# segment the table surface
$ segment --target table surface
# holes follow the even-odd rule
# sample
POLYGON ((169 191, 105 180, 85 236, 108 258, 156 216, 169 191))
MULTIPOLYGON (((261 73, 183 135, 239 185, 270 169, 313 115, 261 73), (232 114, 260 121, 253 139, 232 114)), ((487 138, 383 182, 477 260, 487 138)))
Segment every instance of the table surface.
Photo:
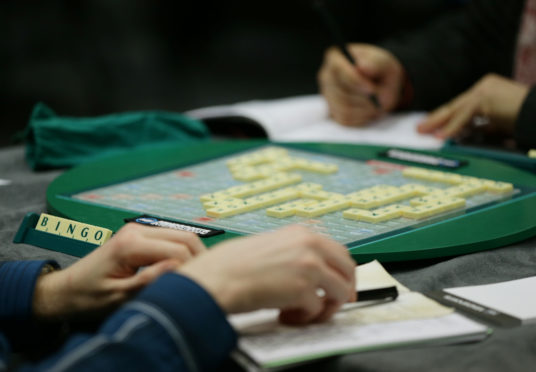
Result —
MULTIPOLYGON (((402 349, 378 351, 347 355, 328 359, 296 369, 298 371, 344 371, 348 370, 379 371, 411 371, 422 370, 445 371, 532 371, 536 362, 536 324, 510 328, 495 328, 493 335, 482 342, 447 346, 413 347, 402 349)), ((536 237, 520 243, 497 249, 441 260, 397 263, 386 264, 387 269, 403 284, 415 291, 428 291, 457 286, 482 284, 516 279, 536 275, 536 237)), ((32 172, 24 160, 24 149, 20 147, 0 148, 0 179, 11 180, 10 184, 0 187, 0 260, 46 259, 53 258, 65 268, 78 258, 63 254, 31 246, 13 244, 12 239, 27 212, 45 213, 46 200, 45 195, 48 184, 62 172, 59 171, 32 172)))

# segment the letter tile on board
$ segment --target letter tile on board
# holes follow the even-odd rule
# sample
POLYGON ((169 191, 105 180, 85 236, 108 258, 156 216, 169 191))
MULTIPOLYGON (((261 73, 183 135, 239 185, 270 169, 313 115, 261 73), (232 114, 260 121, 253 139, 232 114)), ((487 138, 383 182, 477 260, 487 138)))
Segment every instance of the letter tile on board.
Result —
POLYGON ((41 231, 69 238, 94 244, 101 245, 109 239, 112 235, 112 231, 104 228, 75 221, 43 213, 40 217, 36 225, 35 229, 41 231))

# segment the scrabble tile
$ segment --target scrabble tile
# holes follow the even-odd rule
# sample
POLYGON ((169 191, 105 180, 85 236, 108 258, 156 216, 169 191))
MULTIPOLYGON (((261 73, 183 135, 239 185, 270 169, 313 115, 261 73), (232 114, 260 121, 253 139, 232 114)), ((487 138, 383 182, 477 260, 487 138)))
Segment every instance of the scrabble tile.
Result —
POLYGON ((232 172, 232 175, 234 179, 239 181, 248 182, 255 181, 261 179, 266 178, 266 175, 258 172, 254 170, 250 171, 242 171, 232 172))
POLYGON ((300 191, 300 196, 304 198, 310 198, 314 199, 323 200, 334 198, 340 198, 344 197, 344 195, 339 193, 329 192, 321 190, 302 190, 304 191, 300 191))
POLYGON ((497 193, 507 193, 513 191, 513 184, 505 182, 500 182, 490 181, 486 183, 485 184, 485 189, 490 192, 497 193))
POLYGON ((431 196, 421 198, 421 201, 426 202, 403 210, 402 216, 413 219, 420 219, 445 212, 464 207, 466 203, 465 199, 457 197, 435 197, 431 196))
POLYGON ((303 206, 296 209, 296 214, 300 216, 307 217, 316 217, 350 207, 350 201, 345 198, 333 198, 335 199, 324 200, 312 205, 303 206))
POLYGON ((397 218, 401 216, 403 210, 407 207, 399 205, 376 209, 372 211, 354 208, 343 211, 343 216, 344 218, 368 222, 373 223, 378 223, 397 218))
POLYGON ((65 237, 98 245, 101 245, 107 241, 112 235, 112 231, 108 229, 71 220, 43 213, 40 217, 34 229, 65 237))
POLYGON ((408 167, 404 169, 403 168, 402 174, 404 177, 420 179, 426 179, 426 177, 429 171, 423 168, 413 167, 408 167))
POLYGON ((209 209, 220 206, 236 203, 240 201, 242 199, 231 197, 227 197, 229 198, 217 199, 203 202, 203 208, 205 209, 209 209))
POLYGON ((389 185, 385 185, 379 184, 381 185, 377 185, 366 190, 370 193, 377 194, 383 194, 391 192, 397 192, 398 190, 398 188, 394 186, 389 185))
POLYGON ((213 193, 201 195, 200 198, 201 202, 206 202, 210 201, 219 200, 227 198, 234 197, 232 194, 224 190, 220 191, 218 191, 213 193))
POLYGON ((224 218, 233 216, 239 214, 243 213, 245 212, 238 207, 239 206, 231 205, 226 205, 228 206, 221 207, 217 207, 210 209, 206 210, 207 216, 217 218, 224 218))
POLYGON ((472 184, 466 183, 468 184, 461 184, 451 189, 455 190, 452 194, 452 196, 466 198, 464 197, 468 197, 484 192, 486 189, 485 185, 474 183, 476 184, 472 184))
POLYGON ((348 198, 350 201, 350 205, 353 207, 360 209, 369 209, 374 208, 380 205, 380 201, 377 199, 373 199, 373 196, 367 196, 369 197, 364 197, 358 198, 354 197, 352 198, 348 198))
POLYGON ((343 213, 343 218, 355 220, 360 220, 360 219, 362 215, 367 216, 371 216, 372 214, 373 213, 367 210, 356 208, 349 208, 351 209, 344 210, 343 213))
POLYGON ((460 184, 465 182, 463 178, 463 176, 456 174, 452 173, 445 173, 444 175, 443 182, 451 184, 460 184))
POLYGON ((414 219, 422 219, 441 212, 441 208, 439 206, 423 205, 413 207, 409 207, 403 210, 402 211, 402 216, 407 218, 414 219))
POLYGON ((324 187, 320 184, 318 184, 309 182, 305 182, 294 186, 296 189, 300 191, 305 190, 320 190, 324 187))
POLYGON ((439 191, 442 189, 430 187, 419 184, 406 184, 399 187, 400 190, 405 193, 412 194, 412 196, 419 196, 428 194, 439 191))
POLYGON ((466 205, 466 200, 462 198, 458 198, 454 197, 452 198, 438 199, 435 204, 441 204, 443 208, 443 211, 447 211, 463 207, 466 205))
POLYGON ((305 206, 313 205, 319 203, 315 200, 309 199, 300 199, 295 201, 275 206, 267 209, 266 214, 271 217, 284 218, 292 216, 296 214, 296 209, 300 207, 305 206))
POLYGON ((246 199, 247 202, 253 205, 255 205, 255 209, 262 208, 271 205, 277 204, 286 201, 298 198, 299 196, 298 192, 292 188, 284 188, 286 189, 277 190, 272 192, 266 193, 259 195, 246 199))

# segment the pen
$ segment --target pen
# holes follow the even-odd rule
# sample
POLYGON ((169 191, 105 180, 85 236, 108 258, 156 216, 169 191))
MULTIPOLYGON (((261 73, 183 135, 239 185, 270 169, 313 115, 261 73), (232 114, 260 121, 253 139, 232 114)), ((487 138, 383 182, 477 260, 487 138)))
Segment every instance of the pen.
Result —
MULTIPOLYGON (((356 60, 350 53, 347 48, 342 32, 339 27, 337 23, 328 10, 322 0, 316 0, 314 3, 314 7, 322 19, 334 42, 341 52, 351 64, 357 67, 358 65, 356 60)), ((372 93, 367 95, 369 99, 374 105, 377 109, 381 109, 381 105, 378 98, 376 94, 372 93)))
POLYGON ((396 286, 389 286, 391 287, 386 287, 374 289, 359 291, 356 292, 357 296, 357 302, 368 301, 386 300, 389 299, 395 300, 398 296, 398 291, 396 286))

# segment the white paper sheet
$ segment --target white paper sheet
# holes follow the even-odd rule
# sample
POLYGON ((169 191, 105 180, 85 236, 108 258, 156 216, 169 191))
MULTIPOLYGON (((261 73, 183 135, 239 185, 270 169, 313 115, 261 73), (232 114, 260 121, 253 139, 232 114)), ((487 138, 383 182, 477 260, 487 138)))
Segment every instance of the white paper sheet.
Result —
POLYGON ((417 132, 416 126, 424 117, 423 113, 398 114, 385 117, 364 127, 345 127, 335 122, 329 118, 327 104, 321 95, 308 95, 275 100, 243 102, 231 105, 209 107, 186 112, 186 114, 201 119, 232 115, 244 116, 254 120, 263 126, 271 140, 282 142, 322 142, 372 144, 425 149, 440 149, 444 142, 430 135, 422 135, 417 132))
MULTIPOLYGON (((487 335, 487 327, 466 318, 416 292, 411 292, 395 280, 377 261, 357 267, 357 289, 361 290, 392 285, 398 286, 400 294, 398 300, 380 304, 362 303, 346 304, 329 322, 301 327, 292 327, 281 325, 277 320, 278 311, 269 309, 229 317, 230 322, 240 334, 239 348, 262 366, 271 368, 304 361, 324 356, 418 343, 426 343, 466 341, 482 339, 487 335)), ((237 360, 247 364, 246 360, 237 355, 237 360)))
POLYGON ((457 296, 496 310, 520 319, 524 323, 536 323, 536 276, 522 279, 491 284, 461 287, 445 289, 444 291, 457 296))

